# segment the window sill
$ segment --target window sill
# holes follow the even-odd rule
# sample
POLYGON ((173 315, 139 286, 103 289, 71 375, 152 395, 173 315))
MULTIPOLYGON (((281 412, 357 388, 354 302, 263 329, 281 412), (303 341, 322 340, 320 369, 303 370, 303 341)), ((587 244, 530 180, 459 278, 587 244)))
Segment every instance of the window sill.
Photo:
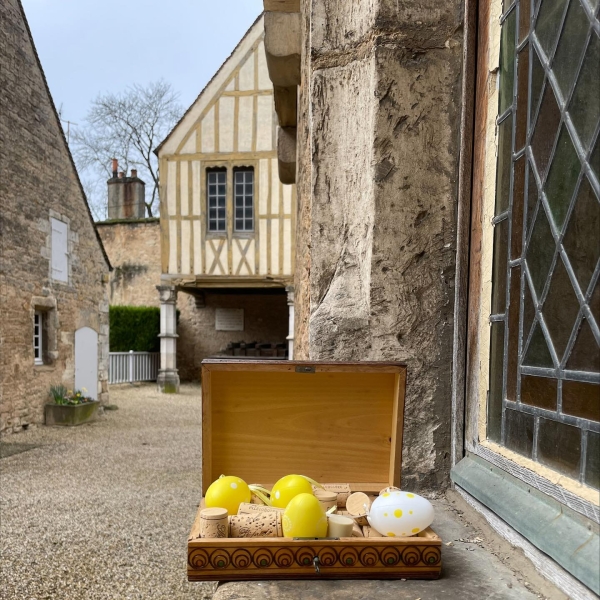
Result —
POLYGON ((554 499, 529 486, 501 469, 474 455, 469 454, 451 470, 451 479, 459 486, 503 520, 540 550, 548 555, 566 570, 597 593, 600 591, 596 569, 599 538, 598 525, 554 499))
POLYGON ((34 370, 40 372, 50 372, 55 370, 56 369, 56 365, 52 364, 42 364, 40 365, 34 365, 34 370))

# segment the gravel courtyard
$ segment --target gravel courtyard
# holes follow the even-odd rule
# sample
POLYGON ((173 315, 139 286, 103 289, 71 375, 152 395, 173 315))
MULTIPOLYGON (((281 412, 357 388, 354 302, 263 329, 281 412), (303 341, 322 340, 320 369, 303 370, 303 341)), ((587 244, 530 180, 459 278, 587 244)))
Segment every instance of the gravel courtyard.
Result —
POLYGON ((213 584, 188 583, 186 577, 186 542, 200 497, 201 408, 199 385, 184 385, 179 395, 168 396, 157 393, 154 383, 140 386, 112 386, 109 400, 119 410, 107 411, 95 423, 73 428, 38 428, 3 438, 0 465, 0 598, 8 600, 76 599, 188 599, 203 600, 212 597, 213 584))

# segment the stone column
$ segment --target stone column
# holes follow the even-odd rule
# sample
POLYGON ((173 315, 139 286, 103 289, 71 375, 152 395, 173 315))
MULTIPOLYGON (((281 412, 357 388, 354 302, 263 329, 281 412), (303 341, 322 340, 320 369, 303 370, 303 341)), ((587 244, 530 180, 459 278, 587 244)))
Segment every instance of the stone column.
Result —
POLYGON ((289 333, 287 337, 288 345, 288 359, 293 361, 294 357, 294 328, 295 324, 294 303, 294 288, 295 287, 291 286, 286 287, 287 297, 287 301, 289 313, 289 333))
POLYGON ((159 336, 161 339, 161 363, 157 382, 159 391, 166 393, 179 393, 180 380, 176 366, 176 348, 178 336, 176 332, 176 308, 177 292, 174 286, 156 286, 160 296, 160 326, 161 330, 159 336))

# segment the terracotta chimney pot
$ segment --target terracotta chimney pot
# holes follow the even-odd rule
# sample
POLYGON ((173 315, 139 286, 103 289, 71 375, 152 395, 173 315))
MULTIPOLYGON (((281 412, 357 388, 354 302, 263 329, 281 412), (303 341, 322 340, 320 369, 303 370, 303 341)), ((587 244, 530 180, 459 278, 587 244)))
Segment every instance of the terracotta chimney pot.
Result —
POLYGON ((131 177, 133 178, 137 178, 137 170, 135 169, 131 169, 131 177))
POLYGON ((123 171, 120 171, 118 175, 119 178, 123 178, 125 174, 123 171))
POLYGON ((112 160, 112 175, 113 177, 117 177, 118 167, 118 159, 114 158, 112 160))

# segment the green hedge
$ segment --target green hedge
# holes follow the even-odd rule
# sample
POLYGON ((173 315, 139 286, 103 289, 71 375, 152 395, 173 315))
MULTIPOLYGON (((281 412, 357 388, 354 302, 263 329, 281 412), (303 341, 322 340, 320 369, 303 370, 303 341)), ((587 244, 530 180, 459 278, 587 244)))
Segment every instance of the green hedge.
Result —
POLYGON ((109 343, 111 352, 127 352, 131 350, 141 352, 160 352, 160 311, 159 307, 131 306, 109 306, 109 313, 110 330, 109 343))

